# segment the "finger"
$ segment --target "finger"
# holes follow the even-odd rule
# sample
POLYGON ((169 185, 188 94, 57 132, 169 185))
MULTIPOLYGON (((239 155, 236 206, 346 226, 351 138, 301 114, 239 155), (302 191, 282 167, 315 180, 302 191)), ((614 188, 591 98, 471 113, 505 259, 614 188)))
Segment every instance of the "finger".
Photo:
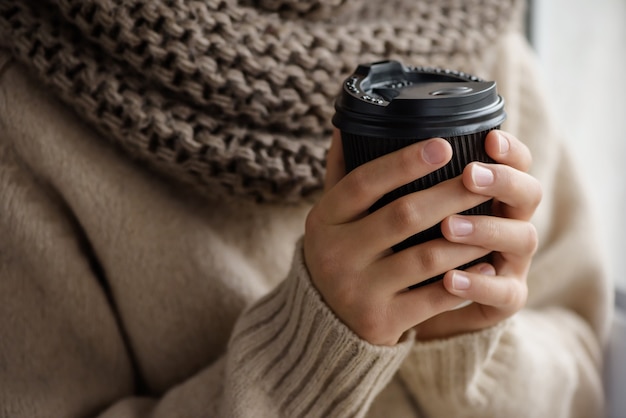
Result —
POLYGON ((468 263, 488 254, 490 251, 478 247, 448 242, 444 239, 435 239, 422 244, 416 245, 382 258, 373 263, 369 268, 368 277, 372 277, 370 287, 373 291, 388 294, 400 291, 468 263))
MULTIPOLYGON (((487 263, 480 263, 469 267, 465 269, 465 271, 474 272, 485 275, 490 276, 496 276, 496 271, 495 267, 491 264, 487 263)), ((475 303, 471 300, 465 299, 462 303, 452 309, 455 310, 460 309, 470 305, 470 304, 475 303)))
POLYGON ((423 231, 437 224, 450 215, 464 211, 488 200, 490 198, 468 191, 463 184, 461 178, 457 177, 440 183, 430 188, 403 196, 355 222, 354 227, 361 231, 361 235, 364 240, 377 242, 377 246, 370 248, 376 253, 367 255, 372 256, 389 248, 401 242, 415 234, 423 231))
POLYGON ((500 164, 488 164, 473 162, 465 168, 462 176, 465 187, 474 193, 494 197, 498 203, 509 207, 506 216, 518 219, 527 220, 531 218, 542 198, 542 189, 538 180, 528 174, 506 165, 500 164))
POLYGON ((480 330, 490 327, 507 318, 522 308, 526 301, 527 295, 527 289, 524 283, 513 278, 495 276, 495 270, 488 264, 479 264, 462 273, 456 271, 447 273, 441 284, 452 294, 460 298, 465 306, 457 309, 458 305, 448 311, 434 317, 416 327, 418 340, 427 340, 451 336, 480 330), (460 289, 467 286, 459 276, 453 276, 459 273, 469 279, 470 283, 468 289, 460 289), (476 302, 467 304, 467 301, 476 302))
POLYGON ((451 147, 448 142, 440 138, 418 142, 368 162, 356 168, 342 178, 322 198, 319 206, 326 209, 319 214, 326 221, 333 224, 348 222, 360 216, 383 195, 414 180, 422 177, 443 166, 450 160, 452 153, 451 147))
POLYGON ((516 255, 526 259, 530 257, 536 252, 538 245, 538 236, 535 226, 529 222, 493 216, 468 216, 454 215, 447 218, 442 222, 441 231, 446 239, 453 242, 476 246, 503 253, 516 255))
POLYGON ((501 310, 503 312, 515 312, 522 308, 526 302, 528 293, 527 289, 526 282, 515 277, 503 276, 496 276, 488 275, 468 269, 467 271, 454 270, 445 274, 443 281, 444 287, 452 294, 464 299, 473 301, 477 303, 501 310))
POLYGON ((406 291, 397 295, 390 303, 389 308, 396 317, 403 319, 403 326, 407 329, 414 327, 427 321, 429 322, 436 318, 443 313, 451 310, 463 302, 463 299, 450 293, 444 287, 440 281, 427 286, 417 289, 406 291))
POLYGON ((330 190, 345 174, 345 164, 343 156, 343 152, 339 130, 334 128, 330 147, 326 159, 326 173, 324 183, 324 191, 330 190))
POLYGON ((532 164, 532 155, 528 147, 514 136, 507 132, 499 130, 493 130, 485 137, 485 149, 488 155, 494 159, 497 163, 505 164, 522 171, 527 172, 530 168, 532 164))

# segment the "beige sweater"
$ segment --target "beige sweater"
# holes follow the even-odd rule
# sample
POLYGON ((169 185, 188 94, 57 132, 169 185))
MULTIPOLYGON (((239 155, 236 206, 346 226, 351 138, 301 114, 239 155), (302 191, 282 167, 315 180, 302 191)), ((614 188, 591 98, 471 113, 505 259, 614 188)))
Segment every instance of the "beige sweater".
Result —
POLYGON ((612 287, 603 273, 602 257, 593 241, 593 227, 576 176, 579 170, 571 164, 549 117, 531 55, 521 36, 512 34, 501 39, 476 74, 497 80, 500 93, 506 98, 509 117, 505 128, 527 142, 536 157, 533 173, 543 183, 545 198, 534 219, 542 242, 529 277, 530 297, 527 308, 498 326, 475 333, 432 342, 414 341, 411 334, 396 347, 377 347, 360 340, 333 315, 310 282, 298 244, 308 206, 257 205, 232 198, 210 201, 157 177, 107 144, 27 75, 22 67, 0 54, 0 380, 0 417, 353 417, 602 417, 601 355, 609 324, 612 287))

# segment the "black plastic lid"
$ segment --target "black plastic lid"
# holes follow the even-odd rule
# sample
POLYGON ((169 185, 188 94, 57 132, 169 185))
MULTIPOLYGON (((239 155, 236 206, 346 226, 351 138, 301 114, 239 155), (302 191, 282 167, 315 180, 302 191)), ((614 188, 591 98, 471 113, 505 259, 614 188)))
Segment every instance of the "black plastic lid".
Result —
POLYGON ((411 138, 440 136, 445 137, 458 136, 490 129, 501 124, 506 117, 503 99, 497 94, 495 82, 482 80, 467 74, 444 69, 420 67, 406 67, 396 61, 384 61, 359 66, 353 74, 345 80, 342 91, 335 104, 336 112, 332 123, 343 132, 359 135, 381 137, 411 138))

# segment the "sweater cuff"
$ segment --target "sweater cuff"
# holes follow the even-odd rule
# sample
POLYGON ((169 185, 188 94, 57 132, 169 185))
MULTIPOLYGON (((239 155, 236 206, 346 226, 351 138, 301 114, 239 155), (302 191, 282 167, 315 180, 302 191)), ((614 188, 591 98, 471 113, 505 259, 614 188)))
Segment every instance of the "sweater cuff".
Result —
POLYGON ((258 395, 271 401, 277 410, 286 416, 361 416, 368 408, 372 401, 393 376, 408 353, 414 340, 413 331, 408 332, 399 344, 393 347, 375 346, 361 339, 339 320, 325 303, 311 282, 303 258, 301 240, 297 246, 290 274, 287 279, 272 292, 249 308, 239 320, 230 343, 229 356, 236 368, 235 373, 245 375, 246 382, 261 391, 258 395))
POLYGON ((432 410, 443 411, 449 408, 456 410, 460 407, 474 408, 487 405, 498 385, 496 377, 506 375, 506 358, 510 344, 505 336, 507 331, 511 326, 511 318, 491 327, 483 330, 446 339, 423 342, 416 342, 398 373, 415 399, 427 413, 432 410))

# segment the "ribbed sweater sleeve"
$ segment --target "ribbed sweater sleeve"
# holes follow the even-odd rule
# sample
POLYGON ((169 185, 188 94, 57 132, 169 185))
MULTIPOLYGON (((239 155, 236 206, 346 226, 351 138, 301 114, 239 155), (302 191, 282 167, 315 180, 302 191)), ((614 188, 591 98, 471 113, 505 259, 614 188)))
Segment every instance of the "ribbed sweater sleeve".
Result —
POLYGON ((400 376, 413 395, 423 412, 429 417, 535 417, 591 417, 602 416, 602 392, 599 373, 600 363, 600 352, 589 329, 572 313, 562 309, 547 309, 542 311, 528 310, 490 329, 444 341, 435 341, 417 344, 400 371, 400 376))
POLYGON ((394 347, 373 346, 360 339, 341 322, 324 303, 310 281, 298 246, 289 279, 243 314, 234 331, 230 344, 227 365, 228 380, 224 395, 229 401, 223 404, 222 416, 237 417, 247 416, 252 409, 257 417, 270 416, 352 417, 364 415, 375 396, 381 391, 397 370, 410 348, 413 334, 409 333, 404 340, 394 347))
POLYGON ((414 340, 414 332, 408 332, 400 343, 393 347, 374 346, 360 339, 341 322, 324 303, 311 283, 298 244, 290 274, 275 290, 248 308, 241 316, 234 330, 227 352, 219 361, 170 391, 161 400, 130 398, 119 401, 98 418, 135 418, 147 416, 158 418, 215 416, 232 418, 247 417, 261 418, 270 417, 364 417, 372 402, 397 371, 410 350, 414 340))

